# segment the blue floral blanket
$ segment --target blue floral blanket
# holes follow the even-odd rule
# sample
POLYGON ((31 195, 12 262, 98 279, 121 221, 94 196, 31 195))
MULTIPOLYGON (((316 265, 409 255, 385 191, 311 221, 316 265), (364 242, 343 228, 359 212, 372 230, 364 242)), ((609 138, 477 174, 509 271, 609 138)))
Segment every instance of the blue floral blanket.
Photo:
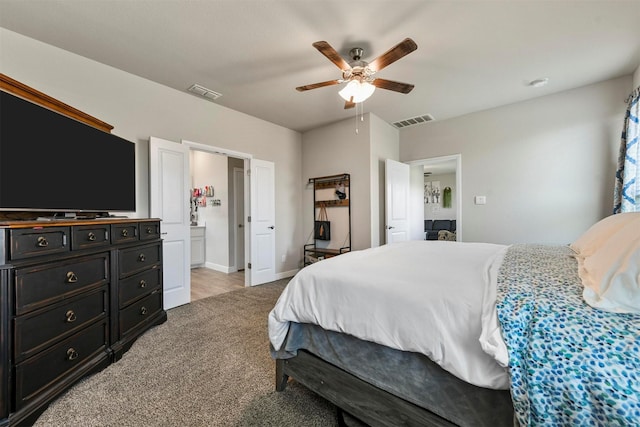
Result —
POLYGON ((521 426, 640 426, 640 315, 610 313, 594 309, 585 303, 582 297, 583 288, 577 270, 577 262, 568 246, 521 245, 509 246, 498 279, 497 311, 505 342, 508 348, 512 398, 517 419, 521 426))

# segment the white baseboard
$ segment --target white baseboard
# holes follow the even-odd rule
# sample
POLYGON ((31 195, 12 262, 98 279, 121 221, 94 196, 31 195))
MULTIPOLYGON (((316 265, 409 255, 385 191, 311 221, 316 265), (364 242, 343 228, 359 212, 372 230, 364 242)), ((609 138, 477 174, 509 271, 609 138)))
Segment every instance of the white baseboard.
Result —
POLYGON ((235 271, 232 271, 232 267, 220 265, 208 262, 206 262, 204 267, 227 274, 228 274, 235 271))
POLYGON ((293 270, 286 271, 284 272, 276 273, 276 280, 278 280, 288 278, 295 276, 300 269, 295 269, 293 270))
MULTIPOLYGON (((208 262, 203 267, 227 274, 237 272, 237 268, 234 266, 224 266, 208 262)), ((275 279, 277 280, 294 277, 301 269, 292 270, 281 272, 275 274, 275 279)))

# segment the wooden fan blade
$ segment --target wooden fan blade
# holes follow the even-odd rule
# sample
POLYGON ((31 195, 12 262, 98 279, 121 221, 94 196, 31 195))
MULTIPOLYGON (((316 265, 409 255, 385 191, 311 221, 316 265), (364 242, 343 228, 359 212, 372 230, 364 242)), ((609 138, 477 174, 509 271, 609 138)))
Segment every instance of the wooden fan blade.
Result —
POLYGON ((356 103, 353 102, 353 98, 352 96, 350 101, 345 101, 345 104, 344 109, 350 109, 355 107, 356 103))
POLYGON ((371 84, 379 88, 400 92, 406 94, 410 92, 414 87, 414 85, 395 81, 387 80, 385 79, 375 78, 371 84))
POLYGON ((341 80, 332 80, 328 81, 322 82, 296 87, 297 92, 298 91, 305 91, 317 88, 334 85, 341 83, 341 80))
POLYGON ((351 67, 344 58, 342 58, 334 48, 330 44, 325 41, 320 41, 313 43, 313 46, 321 53, 342 70, 350 70, 351 67))
POLYGON ((377 72, 396 61, 417 49, 417 45, 411 38, 407 38, 368 64, 371 71, 377 72))

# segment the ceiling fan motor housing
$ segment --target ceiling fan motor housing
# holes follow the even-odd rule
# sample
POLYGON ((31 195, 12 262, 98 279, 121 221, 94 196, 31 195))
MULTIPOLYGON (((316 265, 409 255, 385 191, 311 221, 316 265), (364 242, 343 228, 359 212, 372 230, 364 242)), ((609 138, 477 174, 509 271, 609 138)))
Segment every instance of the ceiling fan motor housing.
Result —
POLYGON ((368 67, 369 63, 360 59, 365 51, 361 48, 358 47, 350 49, 349 54, 352 59, 349 63, 351 68, 343 70, 343 81, 359 80, 361 83, 373 81, 372 75, 375 73, 368 67))
POLYGON ((361 48, 357 47, 353 48, 352 48, 349 53, 350 57, 355 61, 359 61, 362 56, 364 52, 365 51, 361 48))

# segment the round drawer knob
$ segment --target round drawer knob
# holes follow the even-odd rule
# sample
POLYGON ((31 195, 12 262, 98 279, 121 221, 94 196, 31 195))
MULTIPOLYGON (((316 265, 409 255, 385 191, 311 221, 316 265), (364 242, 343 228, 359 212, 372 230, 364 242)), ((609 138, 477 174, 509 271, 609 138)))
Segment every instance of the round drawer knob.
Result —
POLYGON ((66 275, 66 283, 71 283, 69 284, 76 283, 78 280, 78 278, 73 271, 69 271, 66 275))
POLYGON ((75 321, 77 318, 75 312, 72 310, 68 310, 65 315, 67 324, 68 323, 71 323, 75 321))
POLYGON ((147 227, 146 229, 146 233, 148 234, 152 234, 153 230, 151 227, 147 227))
POLYGON ((96 236, 93 232, 89 232, 87 235, 88 240, 90 241, 94 241, 96 240, 96 236))
POLYGON ((73 348, 69 348, 67 351, 67 360, 72 361, 78 358, 79 355, 78 355, 77 351, 73 348))
POLYGON ((37 240, 37 246, 40 247, 46 247, 48 246, 48 242, 44 236, 39 236, 37 240))
POLYGON ((139 253, 138 259, 140 262, 144 262, 146 259, 145 255, 142 252, 140 255, 139 253))
POLYGON ((128 235, 128 231, 127 229, 123 229, 121 232, 122 237, 127 237, 128 235))
POLYGON ((140 313, 142 315, 146 315, 148 313, 148 309, 147 308, 143 306, 142 308, 141 306, 140 313))
POLYGON ((139 285, 140 288, 145 288, 147 284, 147 282, 143 279, 144 280, 140 280, 139 285))

